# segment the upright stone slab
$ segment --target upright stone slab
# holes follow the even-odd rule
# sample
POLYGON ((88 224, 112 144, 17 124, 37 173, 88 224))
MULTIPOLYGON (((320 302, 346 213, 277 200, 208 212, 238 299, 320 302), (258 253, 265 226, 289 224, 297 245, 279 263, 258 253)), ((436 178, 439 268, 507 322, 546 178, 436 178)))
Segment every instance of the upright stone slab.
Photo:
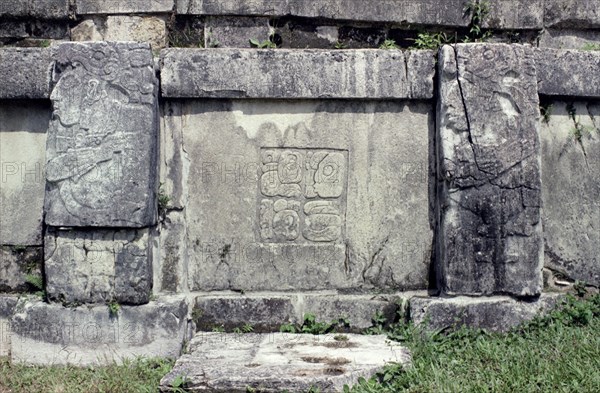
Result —
POLYGON ((157 85, 150 46, 146 44, 100 42, 102 43, 66 43, 57 47, 53 79, 55 83, 51 96, 54 114, 48 134, 46 175, 47 187, 45 207, 47 224, 54 226, 139 227, 155 225, 156 217, 158 112, 157 107, 157 85))
POLYGON ((438 177, 441 181, 439 190, 438 263, 443 291, 448 294, 474 295, 504 293, 520 296, 537 296, 542 289, 543 248, 540 216, 541 194, 540 166, 541 158, 538 130, 539 108, 535 63, 532 49, 526 46, 499 44, 460 45, 443 47, 439 57, 440 91, 438 118, 438 177))

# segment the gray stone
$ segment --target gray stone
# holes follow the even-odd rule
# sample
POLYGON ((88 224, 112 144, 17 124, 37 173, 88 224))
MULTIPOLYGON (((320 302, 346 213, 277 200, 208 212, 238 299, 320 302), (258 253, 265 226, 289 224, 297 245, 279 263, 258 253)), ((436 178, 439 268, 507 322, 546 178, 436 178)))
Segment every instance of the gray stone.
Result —
POLYGON ((177 0, 177 14, 208 15, 278 16, 291 16, 377 22, 392 22, 406 24, 454 26, 467 26, 470 20, 469 16, 464 14, 464 0, 447 0, 443 2, 436 0, 382 0, 375 2, 366 2, 362 0, 333 0, 317 2, 309 0, 177 0))
POLYGON ((500 1, 494 1, 488 2, 489 6, 489 13, 483 21, 482 26, 486 28, 513 30, 511 29, 543 29, 544 23, 544 4, 545 0, 504 0, 500 1))
POLYGON ((541 131, 542 153, 542 176, 543 220, 545 244, 545 265, 550 268, 573 280, 579 280, 595 286, 600 286, 600 202, 598 198, 600 192, 600 149, 600 105, 593 102, 579 102, 572 104, 560 101, 552 101, 548 122, 542 122, 541 131))
POLYGON ((48 229, 45 241, 45 260, 46 292, 50 299, 68 304, 89 303, 102 303, 112 301, 128 304, 143 304, 150 300, 152 289, 152 271, 151 248, 149 244, 149 230, 106 230, 102 229, 86 230, 60 230, 48 229))
POLYGON ((344 341, 333 335, 314 336, 310 335, 295 335, 279 333, 262 335, 258 334, 243 334, 199 333, 190 342, 190 353, 182 356, 177 362, 173 370, 161 380, 161 391, 168 392, 178 377, 187 380, 186 389, 193 391, 206 391, 239 393, 248 392, 247 387, 270 393, 286 391, 300 392, 307 391, 312 387, 316 388, 321 392, 341 392, 345 384, 354 385, 360 377, 369 378, 390 362, 398 363, 403 366, 408 366, 410 362, 410 355, 407 349, 388 341, 385 336, 346 335, 344 341))
POLYGON ((0 101, 0 245, 12 245, 25 246, 42 244, 42 230, 45 183, 44 168, 45 164, 46 132, 50 119, 50 108, 47 103, 36 101, 0 101))
POLYGON ((25 292, 41 290, 43 288, 37 288, 32 284, 28 284, 28 279, 32 277, 37 277, 41 281, 42 277, 43 251, 41 247, 3 246, 0 249, 0 292, 25 292))
POLYGON ((32 18, 49 19, 67 19, 69 15, 69 0, 19 0, 17 1, 5 1, 0 4, 0 17, 32 18))
POLYGON ((0 295, 0 357, 5 357, 10 355, 11 339, 11 333, 10 320, 11 318, 18 300, 17 297, 10 296, 0 295))
POLYGON ((596 30, 557 29, 549 29, 544 31, 539 40, 539 47, 545 48, 545 47, 557 49, 583 49, 596 46, 600 49, 600 31, 596 30))
POLYGON ((410 300, 410 318, 417 325, 422 325, 430 330, 453 330, 464 326, 485 329, 490 331, 505 332, 542 314, 550 311, 558 305, 562 295, 558 294, 543 294, 538 299, 531 301, 521 301, 505 296, 485 297, 479 298, 467 297, 445 298, 425 298, 415 297, 410 300))
POLYGON ((46 173, 47 187, 45 205, 47 225, 55 226, 140 227, 156 224, 157 215, 157 156, 158 132, 157 83, 154 72, 152 54, 148 43, 64 43, 56 48, 55 85, 51 96, 54 110, 48 136, 46 173))
POLYGON ((50 94, 50 84, 52 57, 51 50, 44 48, 0 48, 0 87, 0 99, 47 99, 50 94))
POLYGON ((433 95, 433 89, 427 90, 433 80, 435 59, 432 51, 417 51, 408 55, 398 50, 350 50, 344 51, 304 50, 300 51, 283 49, 271 50, 239 49, 220 50, 200 49, 170 49, 162 51, 162 93, 164 97, 199 98, 203 97, 218 98, 349 98, 430 99, 433 95))
POLYGON ((81 15, 90 14, 118 14, 141 13, 145 14, 152 13, 170 13, 174 8, 175 0, 77 0, 77 14, 81 15))
POLYGON ((440 86, 440 98, 438 114, 439 140, 439 178, 443 180, 438 194, 440 210, 438 263, 443 291, 448 294, 476 295, 498 293, 526 296, 538 295, 542 289, 543 245, 540 211, 541 201, 539 115, 535 64, 532 49, 526 46, 499 44, 460 45, 442 47, 439 60, 440 86))
MULTIPOLYGON (((304 23, 300 21, 291 20, 284 24, 277 23, 275 27, 275 31, 281 38, 280 46, 284 48, 296 48, 300 49, 313 48, 326 48, 328 49, 335 48, 336 43, 340 42, 340 34, 338 26, 332 26, 324 25, 320 26, 304 23)), ((348 44, 348 48, 352 47, 348 44)))
POLYGON ((539 83, 539 95, 558 96, 591 97, 600 97, 600 51, 562 50, 544 48, 536 50, 536 65, 539 83))
POLYGON ((111 315, 106 305, 91 307, 65 308, 58 304, 49 304, 38 301, 29 301, 18 305, 11 322, 12 328, 12 349, 11 358, 13 362, 48 366, 53 365, 73 364, 78 366, 97 365, 106 365, 141 356, 146 357, 166 357, 175 358, 179 356, 186 334, 188 308, 186 302, 180 298, 173 297, 160 299, 143 306, 121 306, 117 317, 111 315))
POLYGON ((429 173, 430 137, 433 133, 433 116, 430 104, 410 102, 286 101, 207 101, 169 102, 165 119, 165 135, 181 135, 180 147, 170 151, 186 151, 184 156, 160 162, 181 163, 182 168, 172 166, 164 173, 175 173, 170 183, 181 182, 172 189, 183 189, 184 212, 187 225, 186 238, 191 291, 239 290, 250 291, 266 290, 270 291, 379 288, 393 291, 427 288, 431 256, 432 232, 429 220, 429 173))
POLYGON ((168 212, 162 220, 160 226, 159 248, 160 258, 156 258, 160 265, 155 265, 155 287, 157 292, 168 293, 176 293, 187 292, 188 288, 188 270, 187 247, 185 240, 186 224, 184 214, 180 211, 173 210, 168 212))
POLYGON ((207 17, 205 21, 204 48, 211 48, 217 47, 222 48, 251 48, 250 39, 255 39, 262 43, 270 38, 272 29, 269 23, 269 18, 251 18, 229 17, 207 17))
POLYGON ((545 25, 548 27, 574 27, 579 29, 600 28, 600 1, 596 0, 588 0, 584 1, 574 0, 555 0, 555 1, 545 1, 545 25))
POLYGON ((167 42, 167 31, 165 17, 149 16, 129 16, 115 15, 117 16, 99 17, 94 17, 83 21, 76 26, 71 31, 71 37, 73 41, 130 41, 150 44, 153 50, 164 48, 167 42))

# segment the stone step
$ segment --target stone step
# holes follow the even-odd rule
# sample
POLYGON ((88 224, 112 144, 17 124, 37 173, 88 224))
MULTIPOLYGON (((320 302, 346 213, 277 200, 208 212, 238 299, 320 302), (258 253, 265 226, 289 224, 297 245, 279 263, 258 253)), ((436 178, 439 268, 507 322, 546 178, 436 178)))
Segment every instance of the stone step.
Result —
POLYGON ((260 334, 198 333, 190 342, 187 353, 178 359, 172 371, 161 380, 161 391, 165 392, 172 391, 172 387, 184 387, 187 391, 220 392, 246 392, 255 389, 262 392, 278 392, 286 391, 295 392, 306 391, 313 387, 317 388, 322 392, 338 392, 343 390, 344 385, 354 385, 360 377, 368 378, 381 370, 386 363, 394 362, 407 366, 410 362, 411 358, 408 350, 397 343, 390 342, 386 336, 342 335, 309 335, 280 333, 260 334))

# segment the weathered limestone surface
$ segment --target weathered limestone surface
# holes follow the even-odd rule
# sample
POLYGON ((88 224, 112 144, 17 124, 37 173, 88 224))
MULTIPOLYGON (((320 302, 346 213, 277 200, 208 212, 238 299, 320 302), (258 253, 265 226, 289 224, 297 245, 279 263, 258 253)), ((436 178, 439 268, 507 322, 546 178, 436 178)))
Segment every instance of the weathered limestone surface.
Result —
POLYGON ((270 35, 273 30, 269 23, 269 18, 250 18, 228 17, 207 17, 205 21, 204 40, 204 48, 226 48, 231 47, 236 48, 251 48, 250 39, 255 39, 261 42, 268 40, 270 35))
POLYGON ((160 258, 153 258, 154 270, 155 292, 170 293, 178 293, 187 292, 188 286, 188 269, 187 246, 185 241, 186 233, 186 224, 184 214, 180 211, 169 211, 161 221, 160 236, 156 239, 158 246, 157 252, 160 254, 160 258))
POLYGON ((0 3, 0 17, 34 18, 49 19, 67 19, 69 15, 69 0, 19 0, 17 1, 4 1, 0 3))
POLYGON ((10 321, 15 307, 19 298, 11 296, 0 295, 0 357, 10 355, 11 337, 11 332, 10 321))
POLYGON ((543 121, 541 126, 542 158, 542 176, 543 218, 545 245, 545 266, 559 272, 571 279, 583 281, 591 285, 600 286, 600 202, 598 198, 600 191, 600 105, 596 102, 578 102, 574 104, 560 101, 555 101, 550 104, 548 122, 543 121))
POLYGON ((600 51, 559 50, 544 48, 536 50, 536 62, 539 84, 539 91, 540 95, 559 96, 590 97, 600 97, 600 51))
POLYGON ((90 14, 95 14, 148 13, 170 13, 174 8, 175 0, 77 0, 77 14, 81 15, 90 14))
POLYGON ((51 49, 33 48, 0 48, 0 99, 33 99, 48 98, 50 94, 50 84, 52 57, 51 49))
POLYGON ((152 53, 148 44, 120 43, 103 43, 65 43, 56 48, 55 86, 51 96, 54 112, 48 135, 46 172, 47 188, 45 207, 47 225, 58 226, 143 227, 156 223, 157 163, 158 122, 157 115, 157 82, 154 74, 152 53))
POLYGON ((460 0, 447 0, 443 2, 435 0, 382 0, 375 2, 366 2, 362 0, 337 0, 316 2, 308 0, 177 0, 177 13, 182 14, 209 15, 282 16, 314 17, 358 21, 391 22, 414 24, 453 26, 468 26, 470 19, 464 12, 464 2, 460 0))
POLYGON ((409 53, 395 50, 382 51, 378 50, 289 50, 285 49, 269 50, 241 49, 167 49, 162 52, 161 88, 164 97, 199 98, 205 97, 218 98, 362 98, 429 99, 433 97, 433 78, 435 71, 435 59, 432 51, 417 51, 409 53))
POLYGON ((115 15, 104 18, 100 17, 94 17, 83 21, 76 26, 71 31, 71 39, 74 41, 131 41, 143 43, 144 42, 149 43, 154 50, 164 48, 167 43, 167 31, 165 17, 147 16, 129 16, 115 15))
POLYGON ((42 275, 43 251, 41 247, 3 246, 0 249, 0 293, 5 292, 25 292, 39 290, 39 288, 35 288, 31 285, 27 283, 27 274, 41 279, 42 275))
POLYGON ((166 135, 181 135, 181 148, 167 151, 181 156, 168 156, 160 161, 169 163, 165 173, 175 173, 164 182, 171 185, 185 203, 187 257, 192 291, 234 290, 260 291, 381 288, 395 291, 427 288, 432 239, 428 182, 429 172, 430 137, 433 133, 433 114, 430 104, 413 102, 283 101, 207 101, 170 102, 165 108, 166 135))
POLYGON ((533 51, 527 46, 496 44, 460 45, 442 47, 439 61, 440 83, 440 98, 438 114, 439 139, 439 176, 442 180, 440 192, 440 222, 438 263, 441 270, 442 287, 445 293, 474 295, 498 293, 507 293, 519 296, 531 296, 539 294, 542 288, 543 247, 540 211, 541 202, 540 151, 538 126, 539 114, 536 73, 533 51))
POLYGON ((588 0, 584 1, 574 0, 547 0, 545 3, 545 23, 547 27, 566 27, 587 28, 600 28, 600 0, 588 0))
POLYGON ((150 300, 152 289, 152 263, 148 229, 119 231, 99 229, 82 231, 78 230, 57 230, 49 229, 45 241, 45 257, 46 291, 50 299, 68 304, 79 303, 103 303, 115 300, 121 304, 143 304, 150 300))
POLYGON ((547 47, 557 49, 583 49, 587 46, 596 45, 600 45, 600 31, 596 30, 557 29, 546 29, 540 37, 539 44, 541 48, 547 47))
POLYGON ((150 357, 168 357, 175 358, 179 356, 186 335, 187 315, 188 310, 185 300, 173 297, 161 299, 144 306, 122 306, 117 317, 111 317, 106 305, 90 307, 66 308, 58 304, 49 304, 38 301, 19 303, 12 319, 12 353, 12 362, 43 365, 74 364, 80 366, 96 364, 108 364, 139 356, 150 357))
POLYGON ((356 383, 360 377, 368 378, 380 370, 387 362, 394 362, 407 366, 410 362, 410 355, 407 349, 387 341, 385 336, 346 335, 347 340, 337 341, 334 335, 313 336, 309 335, 294 335, 281 333, 269 334, 245 334, 199 333, 190 342, 190 353, 182 356, 177 362, 174 368, 161 382, 161 390, 167 392, 177 377, 184 377, 187 382, 186 388, 192 391, 213 391, 239 393, 247 392, 247 387, 259 389, 263 392, 280 392, 285 391, 302 392, 314 387, 323 392, 341 392, 345 384, 351 385, 356 383))
POLYGON ((562 295, 558 294, 543 294, 539 299, 529 302, 519 301, 509 297, 501 296, 476 298, 472 297, 440 298, 425 298, 415 297, 410 300, 410 310, 411 320, 416 324, 426 324, 427 329, 433 330, 454 329, 463 326, 486 329, 492 331, 505 332, 519 325, 532 319, 538 315, 552 310, 559 302, 562 295))
POLYGON ((12 245, 25 246, 42 244, 42 228, 45 185, 44 167, 45 163, 46 133, 50 119, 50 107, 45 103, 33 101, 25 103, 17 101, 1 101, 0 106, 0 245, 12 245))
POLYGON ((544 25, 544 0, 503 0, 499 1, 492 1, 488 2, 489 6, 489 13, 483 22, 483 27, 487 28, 502 29, 542 29, 544 25))

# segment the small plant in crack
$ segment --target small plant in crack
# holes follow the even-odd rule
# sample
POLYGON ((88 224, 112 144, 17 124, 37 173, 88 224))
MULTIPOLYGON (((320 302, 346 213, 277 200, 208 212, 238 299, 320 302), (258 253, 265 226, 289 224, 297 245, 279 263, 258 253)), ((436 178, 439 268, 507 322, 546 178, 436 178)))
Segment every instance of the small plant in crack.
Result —
POLYGON ((336 49, 345 49, 349 46, 343 42, 338 40, 335 44, 334 47, 336 49))
POLYGON ((165 192, 163 188, 164 184, 165 183, 160 183, 158 193, 158 205, 159 213, 164 216, 169 206, 170 201, 171 203, 171 198, 165 192))
POLYGON ((462 42, 484 42, 492 36, 492 32, 488 30, 484 30, 482 26, 490 11, 490 4, 489 0, 469 0, 465 7, 465 15, 471 15, 471 21, 469 25, 469 35, 462 42))
POLYGON ((120 304, 116 301, 115 300, 111 300, 111 301, 107 303, 110 318, 118 318, 118 315, 121 309, 121 308, 120 304))
POLYGON ((250 333, 254 332, 254 328, 251 324, 247 323, 246 323, 240 327, 237 327, 233 329, 233 333, 239 334, 243 334, 250 333))
POLYGON ((395 40, 391 39, 386 39, 379 47, 379 49, 400 49, 395 40))
POLYGON ((419 33, 416 39, 414 39, 414 43, 411 47, 411 49, 437 49, 445 44, 452 43, 452 38, 448 37, 446 33, 442 32, 434 33, 422 32, 424 33, 419 33))
POLYGON ((318 335, 322 334, 326 334, 338 329, 348 328, 350 326, 350 322, 345 318, 339 318, 330 323, 322 322, 318 322, 315 315, 311 313, 306 313, 304 316, 304 320, 301 325, 289 324, 283 324, 280 328, 280 332, 289 333, 298 333, 318 335))
POLYGON ((549 103, 547 104, 540 104, 540 112, 542 117, 542 121, 546 124, 549 124, 553 109, 553 104, 549 103))
POLYGON ((253 38, 249 40, 251 47, 261 49, 273 49, 277 48, 277 44, 274 41, 274 36, 272 33, 267 40, 261 41, 255 38, 253 38))
POLYGON ((600 44, 596 43, 585 43, 581 49, 585 51, 600 51, 600 44))

